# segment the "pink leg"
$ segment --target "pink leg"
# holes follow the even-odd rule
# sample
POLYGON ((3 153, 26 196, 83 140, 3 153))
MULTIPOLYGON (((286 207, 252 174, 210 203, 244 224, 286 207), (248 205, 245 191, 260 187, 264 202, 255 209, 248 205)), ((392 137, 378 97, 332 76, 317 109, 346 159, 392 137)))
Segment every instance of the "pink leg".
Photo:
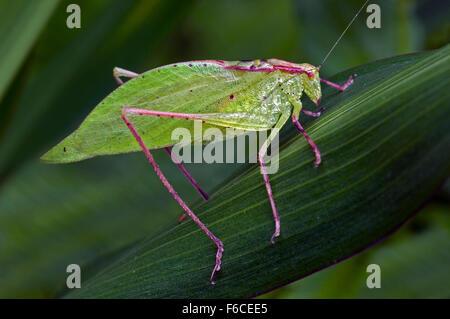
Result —
POLYGON ((272 210, 275 223, 275 231, 270 240, 273 245, 275 243, 274 239, 280 235, 280 218, 276 208, 272 192, 267 173, 263 160, 264 153, 260 152, 259 151, 258 158, 258 159, 265 184, 268 195, 272 210))
POLYGON ((320 78, 320 81, 324 82, 324 83, 333 87, 341 91, 343 91, 347 89, 353 82, 353 79, 357 76, 356 74, 352 74, 344 85, 342 85, 342 86, 324 79, 320 78))
MULTIPOLYGON (((203 198, 203 199, 208 201, 209 197, 205 191, 201 188, 197 182, 182 164, 183 163, 175 163, 186 177, 200 194, 203 198)), ((165 147, 166 152, 172 157, 173 156, 170 147, 165 147)), ((186 217, 186 214, 182 214, 179 220, 180 224, 186 217)))
POLYGON ((318 148, 306 132, 301 125, 295 115, 292 115, 292 119, 294 124, 297 128, 303 135, 307 140, 312 148, 315 154, 316 160, 315 159, 314 166, 317 167, 321 162, 321 157, 320 152, 318 148))
MULTIPOLYGON (((197 182, 182 164, 183 163, 176 163, 176 164, 182 172, 191 183, 194 187, 200 194, 204 200, 208 200, 209 198, 208 194, 201 188, 197 182)), ((166 152, 172 157, 173 156, 170 147, 165 147, 166 152)))
POLYGON ((301 111, 303 113, 309 116, 315 117, 319 117, 324 110, 325 110, 325 108, 321 108, 317 111, 319 112, 313 112, 306 110, 302 108, 301 111))
POLYGON ((113 70, 113 76, 120 87, 123 83, 123 81, 119 78, 122 77, 134 78, 138 76, 139 76, 139 74, 117 67, 116 66, 113 70))
POLYGON ((216 261, 215 266, 213 269, 210 279, 211 284, 215 284, 213 279, 215 272, 220 270, 222 254, 224 250, 223 248, 223 244, 198 218, 190 209, 176 192, 168 181, 165 177, 156 163, 153 158, 145 144, 133 125, 126 116, 125 113, 134 113, 132 112, 128 112, 129 108, 122 108, 122 118, 125 123, 142 149, 149 162, 153 167, 156 173, 164 185, 183 209, 217 246, 216 261))
MULTIPOLYGON (((115 79, 119 86, 123 85, 123 81, 119 78, 122 77, 134 78, 138 76, 139 76, 139 74, 117 67, 116 66, 113 70, 113 75, 115 79)), ((199 185, 181 163, 176 164, 182 172, 205 200, 206 200, 210 199, 206 192, 203 191, 199 185)), ((181 222, 185 219, 186 215, 184 214, 180 217, 179 222, 181 222)), ((165 148, 169 155, 171 155, 171 148, 167 147, 165 148)))
POLYGON ((258 153, 258 162, 259 162, 265 185, 271 206, 274 220, 275 222, 275 230, 270 240, 273 245, 274 243, 274 239, 280 235, 280 217, 277 211, 271 187, 267 173, 264 163, 264 156, 268 150, 268 148, 283 126, 290 115, 290 112, 286 112, 281 114, 281 116, 278 121, 273 128, 269 136, 261 147, 258 153))

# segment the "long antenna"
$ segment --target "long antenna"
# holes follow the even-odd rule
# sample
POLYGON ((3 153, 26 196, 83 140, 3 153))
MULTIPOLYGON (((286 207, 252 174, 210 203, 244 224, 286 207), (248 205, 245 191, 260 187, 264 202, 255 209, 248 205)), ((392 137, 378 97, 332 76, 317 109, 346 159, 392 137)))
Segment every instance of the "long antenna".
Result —
POLYGON ((364 4, 363 5, 352 19, 340 36, 334 44, 321 63, 317 68, 317 70, 319 70, 327 59, 336 46, 340 41, 346 32, 350 27, 353 23, 364 7, 365 7, 369 0, 366 0, 364 4))

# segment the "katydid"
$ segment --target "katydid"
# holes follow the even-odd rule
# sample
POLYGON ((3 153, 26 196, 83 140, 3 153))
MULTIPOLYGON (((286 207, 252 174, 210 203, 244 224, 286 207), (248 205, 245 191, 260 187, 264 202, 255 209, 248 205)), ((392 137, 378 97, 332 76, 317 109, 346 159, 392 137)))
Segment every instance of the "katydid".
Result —
MULTIPOLYGON (((142 150, 164 185, 183 209, 217 246, 216 261, 210 277, 210 282, 214 285, 214 275, 221 267, 223 244, 198 218, 177 193, 161 171, 150 152, 154 149, 163 148, 170 154, 174 143, 171 138, 172 129, 182 127, 193 131, 193 121, 198 120, 204 123, 203 130, 212 127, 221 129, 232 128, 248 131, 271 131, 258 153, 258 160, 270 203, 275 225, 275 230, 270 240, 273 244, 275 238, 280 235, 280 221, 263 158, 273 139, 291 116, 294 125, 307 140, 315 155, 314 167, 321 163, 320 151, 299 122, 299 113, 316 117, 321 115, 321 109, 316 113, 304 110, 300 99, 303 92, 318 106, 321 99, 321 82, 344 92, 353 82, 354 74, 342 85, 336 84, 319 77, 319 70, 331 52, 365 5, 366 1, 318 67, 306 63, 298 64, 278 59, 265 59, 245 61, 202 60, 170 64, 139 74, 116 67, 113 71, 113 76, 120 86, 99 103, 76 130, 43 156, 42 161, 52 163, 65 163, 78 161, 100 155, 108 155, 142 150), (131 78, 123 84, 122 77, 131 78)), ((180 162, 179 168, 206 201, 208 196, 180 162)))

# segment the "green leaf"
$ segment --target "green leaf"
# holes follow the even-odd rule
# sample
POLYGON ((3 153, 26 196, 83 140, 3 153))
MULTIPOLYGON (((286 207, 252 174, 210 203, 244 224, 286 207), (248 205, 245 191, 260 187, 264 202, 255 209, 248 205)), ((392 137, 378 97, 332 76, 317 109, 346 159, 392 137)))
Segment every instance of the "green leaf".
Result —
POLYGON ((209 276, 214 263, 215 247, 191 220, 158 235, 139 242, 124 255, 84 283, 82 288, 69 292, 68 297, 125 297, 191 298, 250 297, 298 279, 355 254, 393 231, 425 201, 450 172, 450 148, 449 65, 450 44, 434 52, 396 57, 361 66, 335 76, 331 79, 342 83, 352 72, 360 75, 351 88, 341 94, 330 88, 324 88, 323 106, 328 109, 324 115, 307 126, 307 130, 322 152, 324 162, 318 169, 312 169, 313 155, 306 141, 292 130, 280 153, 279 173, 269 176, 281 219, 281 236, 273 246, 268 242, 274 227, 269 203, 262 178, 257 166, 250 167, 230 181, 207 201, 191 208, 225 244, 222 270, 216 275, 216 286, 209 285, 209 276))

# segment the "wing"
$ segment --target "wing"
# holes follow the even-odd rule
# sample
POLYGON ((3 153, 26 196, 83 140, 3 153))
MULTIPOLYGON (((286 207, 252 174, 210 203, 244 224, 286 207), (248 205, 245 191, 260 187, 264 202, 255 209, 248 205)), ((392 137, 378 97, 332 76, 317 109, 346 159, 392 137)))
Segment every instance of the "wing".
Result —
MULTIPOLYGON (((267 112, 267 107, 257 110, 257 106, 271 94, 276 82, 270 77, 272 73, 260 72, 248 72, 226 69, 223 62, 210 60, 178 63, 150 70, 120 86, 98 104, 82 123, 80 127, 42 157, 42 161, 59 163, 77 161, 99 155, 116 154, 141 150, 121 118, 121 109, 125 106, 147 109, 185 113, 221 113, 216 116, 207 118, 208 126, 235 127, 260 130, 272 127, 280 115, 276 108, 271 108, 272 113, 267 112), (266 115, 260 112, 265 111, 266 115)), ((149 116, 129 116, 148 148, 158 148, 174 144, 171 138, 172 131, 176 128, 188 128, 193 135, 193 121, 149 116)))

